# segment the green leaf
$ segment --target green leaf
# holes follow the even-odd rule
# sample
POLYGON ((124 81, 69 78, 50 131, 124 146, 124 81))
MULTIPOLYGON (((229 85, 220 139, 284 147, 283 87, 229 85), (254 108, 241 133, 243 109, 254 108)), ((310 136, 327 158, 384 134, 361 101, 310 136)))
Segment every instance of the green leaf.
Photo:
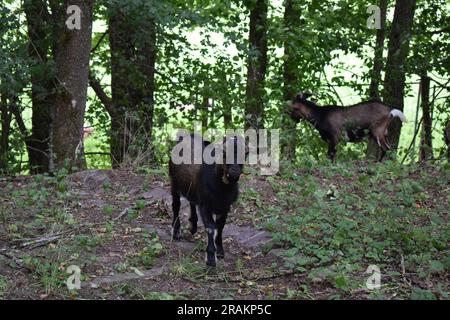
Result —
POLYGON ((335 285, 337 288, 345 290, 347 288, 348 284, 348 282, 345 276, 341 275, 343 276, 339 276, 334 279, 335 283, 335 285))
POLYGON ((441 262, 436 260, 432 260, 430 263, 430 268, 431 272, 439 273, 440 272, 444 271, 444 266, 441 262))

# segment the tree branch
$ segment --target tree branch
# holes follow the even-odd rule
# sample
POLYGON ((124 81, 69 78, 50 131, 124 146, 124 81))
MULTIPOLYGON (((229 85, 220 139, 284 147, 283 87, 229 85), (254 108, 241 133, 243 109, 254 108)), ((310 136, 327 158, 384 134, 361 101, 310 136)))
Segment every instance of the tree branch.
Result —
POLYGON ((443 33, 450 33, 450 26, 446 27, 445 27, 439 30, 436 30, 427 32, 427 34, 431 34, 431 35, 443 33))
POLYGON ((96 51, 109 31, 109 29, 107 29, 102 35, 95 46, 92 48, 91 53, 92 54, 96 51))
POLYGON ((11 106, 11 110, 16 120, 16 122, 21 133, 25 140, 28 136, 28 131, 24 122, 23 118, 19 109, 17 105, 16 104, 12 104, 11 106))
POLYGON ((106 93, 103 89, 99 81, 93 76, 91 72, 89 74, 89 83, 91 87, 94 91, 101 102, 105 107, 105 108, 111 117, 115 112, 114 104, 113 104, 112 100, 106 93))

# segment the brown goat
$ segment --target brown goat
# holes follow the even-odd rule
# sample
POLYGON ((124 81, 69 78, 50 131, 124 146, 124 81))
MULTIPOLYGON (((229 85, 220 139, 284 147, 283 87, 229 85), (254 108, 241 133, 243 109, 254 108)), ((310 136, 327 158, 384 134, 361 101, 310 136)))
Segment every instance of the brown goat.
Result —
POLYGON ((322 139, 328 143, 328 155, 332 162, 335 162, 336 152, 336 148, 343 136, 347 141, 354 142, 358 142, 368 135, 375 140, 382 150, 380 161, 384 156, 386 151, 391 148, 387 140, 388 127, 393 118, 397 117, 403 122, 407 121, 405 115, 399 110, 391 107, 379 101, 369 101, 346 107, 331 105, 320 107, 313 102, 306 99, 312 94, 306 93, 301 93, 297 95, 292 104, 291 117, 298 122, 303 119, 308 121, 313 124, 320 134, 322 139))

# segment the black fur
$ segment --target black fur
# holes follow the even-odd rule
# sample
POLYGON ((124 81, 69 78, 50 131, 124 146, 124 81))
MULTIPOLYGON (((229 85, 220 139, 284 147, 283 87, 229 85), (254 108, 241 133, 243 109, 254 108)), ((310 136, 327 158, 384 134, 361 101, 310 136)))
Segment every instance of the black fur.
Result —
MULTIPOLYGON (((200 165, 182 164, 176 165, 171 160, 169 164, 169 173, 171 180, 171 187, 173 203, 173 240, 180 240, 180 222, 179 218, 180 196, 185 197, 190 203, 191 215, 189 219, 191 226, 191 233, 195 234, 197 230, 197 208, 204 224, 207 234, 208 240, 206 262, 208 266, 216 266, 216 258, 224 258, 224 251, 222 241, 222 232, 225 225, 230 206, 237 200, 239 192, 238 182, 239 176, 235 179, 227 180, 228 170, 231 166, 240 175, 243 165, 238 165, 235 157, 235 163, 231 164, 209 164, 203 163, 200 165)), ((202 139, 203 149, 211 143, 202 139)))

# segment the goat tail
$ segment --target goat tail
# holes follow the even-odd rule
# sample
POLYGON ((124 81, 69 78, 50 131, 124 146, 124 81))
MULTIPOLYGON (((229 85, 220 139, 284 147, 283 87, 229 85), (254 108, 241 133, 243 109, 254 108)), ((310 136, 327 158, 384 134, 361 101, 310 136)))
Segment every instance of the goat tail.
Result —
POLYGON ((390 113, 390 117, 394 118, 397 117, 403 122, 407 122, 407 121, 406 117, 403 112, 397 109, 392 109, 390 113))

